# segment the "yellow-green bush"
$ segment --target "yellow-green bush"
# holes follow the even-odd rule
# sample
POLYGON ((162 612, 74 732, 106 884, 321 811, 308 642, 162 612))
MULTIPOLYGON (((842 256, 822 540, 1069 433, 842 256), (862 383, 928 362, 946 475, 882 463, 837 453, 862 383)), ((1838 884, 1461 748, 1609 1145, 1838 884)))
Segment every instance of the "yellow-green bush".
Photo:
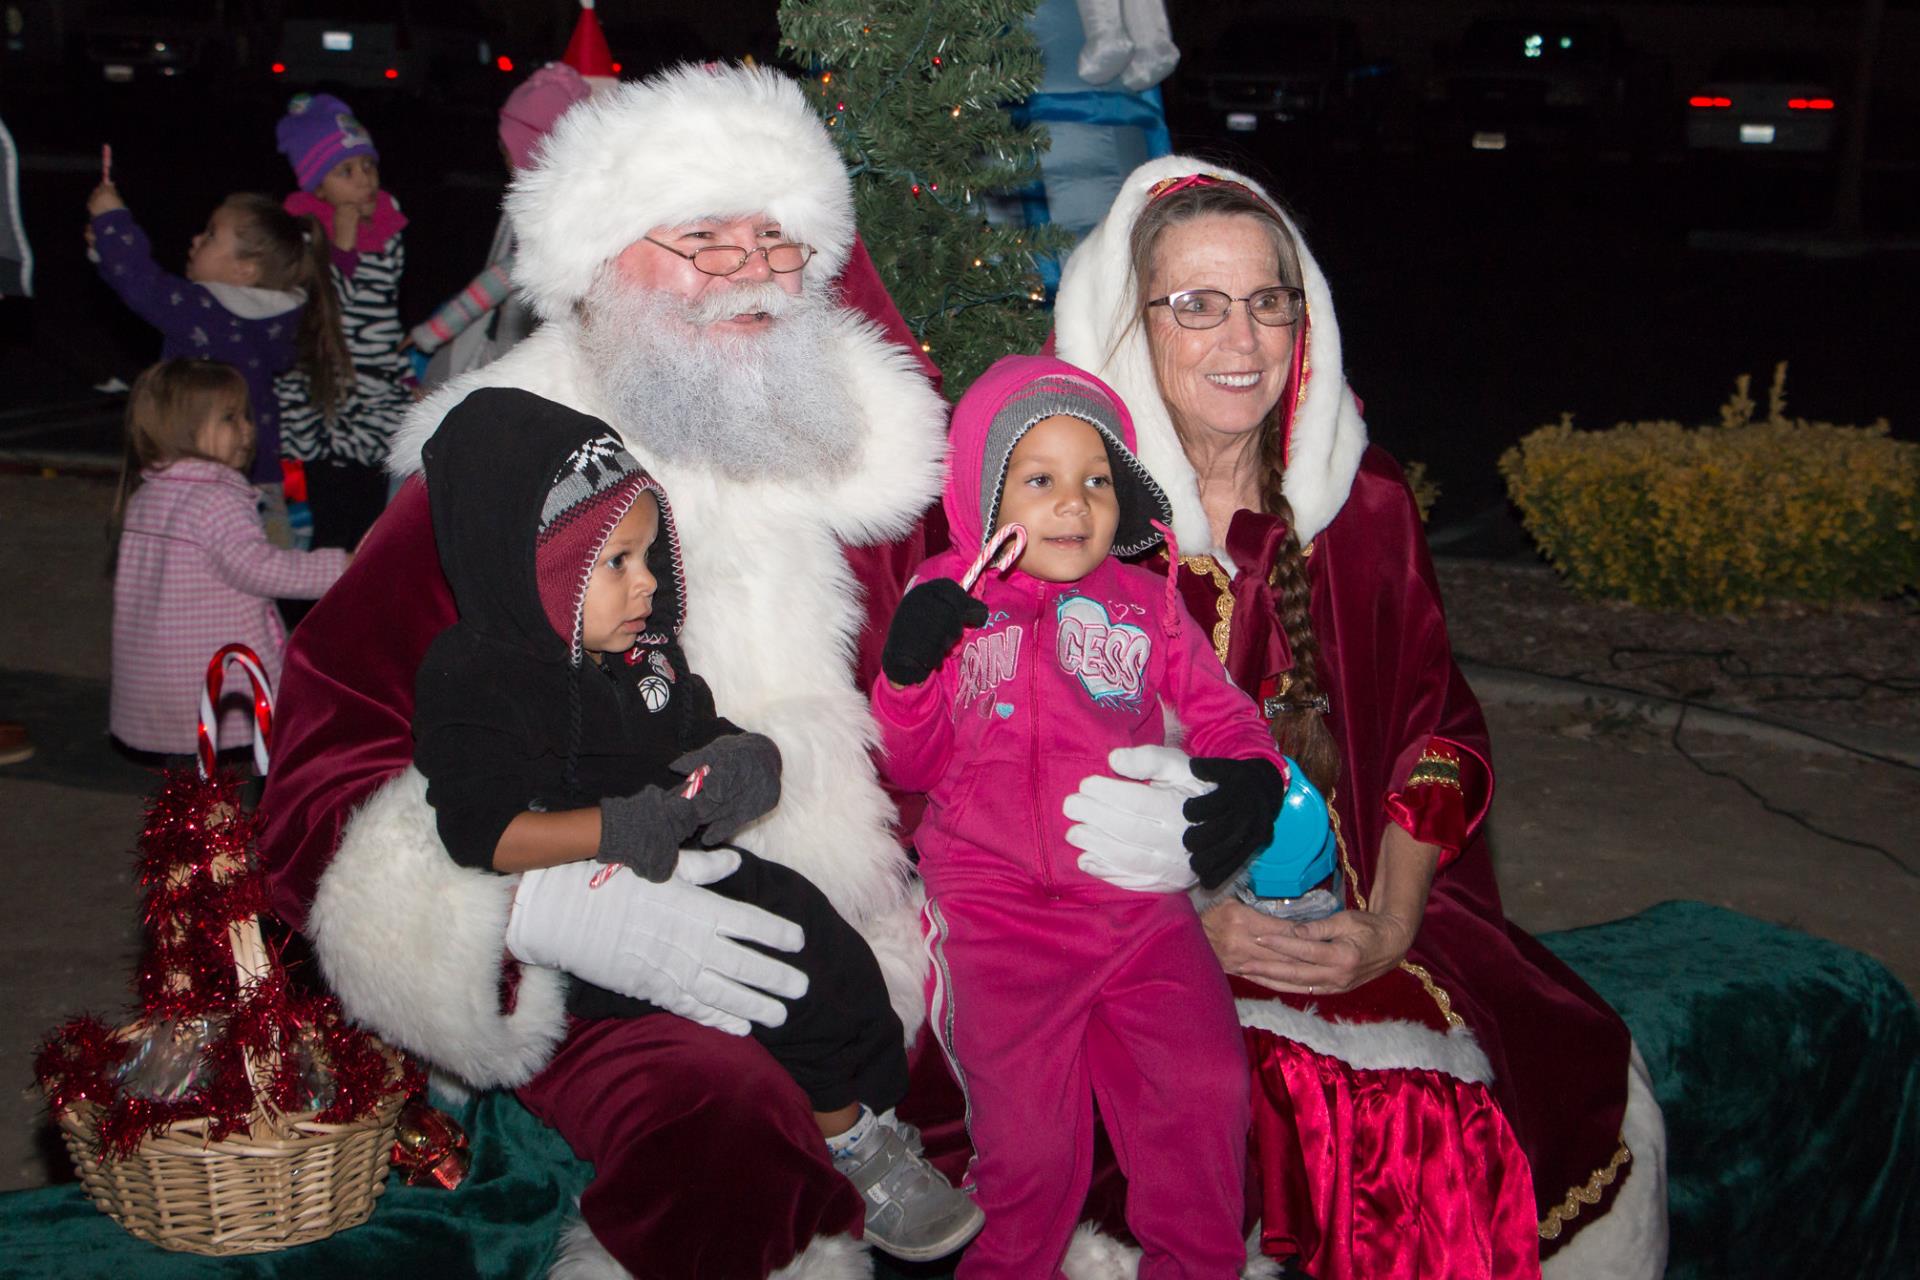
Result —
POLYGON ((1424 524, 1428 522, 1431 510, 1439 495, 1440 489, 1439 483, 1429 476, 1426 465, 1423 461, 1410 461, 1403 466, 1404 474, 1415 500, 1420 521, 1424 524))
POLYGON ((1623 423, 1607 431, 1576 431, 1570 416, 1532 432, 1502 456, 1499 465, 1512 498, 1541 550, 1577 591, 1656 607, 1713 611, 1742 610, 1777 599, 1825 601, 1882 597, 1920 585, 1920 445, 1891 439, 1885 419, 1861 428, 1787 417, 1784 362, 1776 368, 1767 417, 1757 421, 1745 374, 1714 425, 1689 428, 1675 422, 1623 423))

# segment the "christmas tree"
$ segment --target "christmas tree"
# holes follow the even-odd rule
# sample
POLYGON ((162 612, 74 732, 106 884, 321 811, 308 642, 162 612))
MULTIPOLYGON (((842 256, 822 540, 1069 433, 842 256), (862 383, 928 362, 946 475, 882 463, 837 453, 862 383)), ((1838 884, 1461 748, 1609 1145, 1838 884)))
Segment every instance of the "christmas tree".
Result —
POLYGON ((779 11, 784 48, 810 70, 812 98, 853 171, 857 223, 882 278, 923 347, 943 369, 947 394, 956 398, 987 365, 1005 353, 1038 351, 1051 324, 1034 256, 1063 249, 1066 238, 1050 227, 994 226, 985 219, 983 195, 1016 190, 1036 180, 1047 138, 1043 127, 1015 125, 1007 107, 1031 96, 1044 73, 1040 51, 1025 27, 1037 0, 784 0, 779 11))

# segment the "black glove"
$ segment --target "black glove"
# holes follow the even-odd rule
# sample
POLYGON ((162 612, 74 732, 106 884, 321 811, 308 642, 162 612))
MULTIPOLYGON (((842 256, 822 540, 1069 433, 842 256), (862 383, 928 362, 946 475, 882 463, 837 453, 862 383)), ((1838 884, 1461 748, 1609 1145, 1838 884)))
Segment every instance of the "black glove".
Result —
POLYGON ((886 677, 898 686, 912 686, 923 682, 939 667, 967 627, 983 626, 989 614, 985 604, 967 593, 955 580, 942 578, 923 583, 906 592, 894 614, 882 651, 881 664, 886 677))
POLYGON ((782 762, 777 745, 764 735, 744 732, 725 735, 674 760, 669 767, 686 775, 705 764, 711 769, 699 793, 690 800, 705 842, 713 846, 727 841, 746 825, 771 810, 779 799, 782 762))
POLYGON ((700 825, 693 802, 661 787, 648 787, 630 796, 606 799, 600 802, 602 832, 596 861, 623 864, 651 882, 662 883, 672 877, 680 848, 700 825))
POLYGON ((1274 824, 1286 793, 1286 779, 1269 759, 1193 758, 1189 764, 1196 779, 1216 784, 1213 791, 1186 801, 1181 811, 1191 824, 1182 839, 1190 854, 1189 863, 1203 888, 1217 889, 1271 842, 1274 824))

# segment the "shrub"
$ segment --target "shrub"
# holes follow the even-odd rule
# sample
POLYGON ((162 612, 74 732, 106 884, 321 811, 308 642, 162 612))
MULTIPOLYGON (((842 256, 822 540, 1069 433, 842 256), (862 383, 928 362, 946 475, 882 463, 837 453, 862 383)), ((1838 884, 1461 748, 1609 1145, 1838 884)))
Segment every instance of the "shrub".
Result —
POLYGON ((1404 474, 1415 500, 1420 521, 1424 524, 1428 522, 1431 510, 1440 493, 1439 483, 1429 476, 1426 465, 1423 461, 1410 461, 1403 466, 1404 474))
POLYGON ((1820 602, 1883 597, 1920 585, 1920 445, 1891 439, 1885 419, 1866 426, 1840 426, 1786 416, 1784 362, 1776 368, 1766 418, 1755 421, 1749 376, 1741 376, 1716 425, 1689 428, 1675 422, 1623 423, 1608 431, 1575 431, 1570 414, 1531 433, 1502 455, 1499 465, 1511 496, 1543 553, 1579 593, 1664 608, 1738 612, 1780 598, 1820 602))

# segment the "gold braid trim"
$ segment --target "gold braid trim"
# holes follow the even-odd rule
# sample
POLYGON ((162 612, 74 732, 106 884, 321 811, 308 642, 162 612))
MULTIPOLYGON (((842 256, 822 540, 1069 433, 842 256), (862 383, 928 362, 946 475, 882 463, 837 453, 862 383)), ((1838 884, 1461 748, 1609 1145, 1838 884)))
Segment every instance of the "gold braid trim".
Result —
POLYGON ((1335 794, 1331 791, 1326 798, 1330 824, 1335 836, 1340 863, 1345 882, 1355 910, 1368 910, 1367 900, 1360 888, 1357 876, 1351 862, 1335 805, 1335 794))
POLYGON ((1449 787, 1457 792, 1461 792, 1460 765, 1458 754, 1430 747, 1416 763, 1409 775, 1405 787, 1409 789, 1416 786, 1432 784, 1449 787))
MULTIPOLYGON (((1341 828, 1333 795, 1327 797, 1330 823, 1335 836, 1343 877, 1355 909, 1364 911, 1369 909, 1365 895, 1361 891, 1341 828)), ((1464 1019, 1453 1010, 1450 995, 1436 983, 1427 969, 1416 963, 1402 959, 1399 966, 1419 981, 1426 992, 1435 1002, 1449 1028, 1457 1028, 1466 1026, 1464 1019)))
MULTIPOLYGON (((1230 580, 1218 562, 1210 555, 1182 556, 1180 563, 1201 576, 1210 576, 1218 594, 1216 601, 1217 622, 1212 631, 1213 645, 1218 659, 1224 668, 1227 662, 1235 603, 1231 593, 1230 580)), ((1170 572, 1178 571, 1170 566, 1170 572)))
POLYGON ((1632 1155, 1623 1139, 1609 1163, 1604 1167, 1595 1171, 1585 1185, 1570 1189, 1562 1203, 1553 1207, 1539 1223, 1538 1234, 1542 1240, 1556 1240, 1562 1233, 1566 1223, 1579 1217, 1583 1207, 1598 1204, 1604 1189, 1615 1181, 1621 1168, 1631 1161, 1632 1155))
POLYGON ((1424 966, 1402 959, 1399 967, 1414 976, 1422 985, 1427 994, 1434 1000, 1449 1028, 1460 1028, 1466 1025, 1464 1019, 1453 1010, 1450 995, 1434 981, 1429 971, 1424 966))

